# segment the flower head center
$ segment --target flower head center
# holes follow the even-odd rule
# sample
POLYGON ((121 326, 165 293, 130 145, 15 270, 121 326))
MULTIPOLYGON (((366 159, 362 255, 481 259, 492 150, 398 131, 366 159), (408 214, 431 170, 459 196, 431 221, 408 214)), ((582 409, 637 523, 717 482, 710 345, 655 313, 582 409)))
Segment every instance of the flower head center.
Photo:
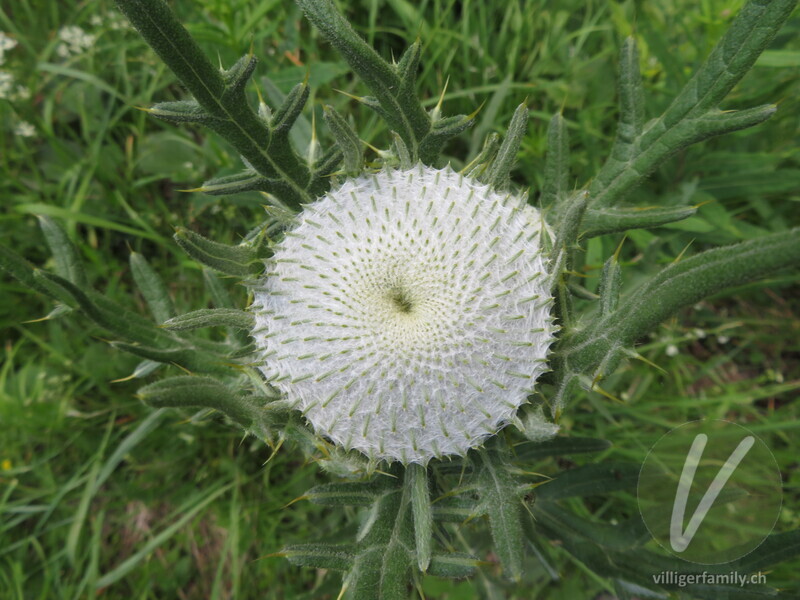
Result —
POLYGON ((388 290, 388 298, 399 312, 405 314, 410 314, 416 306, 411 296, 406 289, 400 286, 394 286, 388 290))

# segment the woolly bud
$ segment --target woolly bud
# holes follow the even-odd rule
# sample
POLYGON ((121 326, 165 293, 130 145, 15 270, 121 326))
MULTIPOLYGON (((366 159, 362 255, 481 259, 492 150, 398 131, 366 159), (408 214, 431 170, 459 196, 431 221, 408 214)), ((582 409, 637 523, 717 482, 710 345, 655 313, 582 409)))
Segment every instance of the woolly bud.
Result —
POLYGON ((450 169, 438 170, 420 165, 410 170, 390 170, 349 180, 305 209, 267 263, 267 274, 254 288, 255 339, 261 355, 261 371, 311 423, 317 433, 348 449, 355 448, 372 459, 420 463, 449 454, 463 455, 510 421, 532 391, 536 378, 547 369, 546 357, 554 332, 541 237, 545 228, 537 210, 522 204, 518 196, 501 194, 450 169))

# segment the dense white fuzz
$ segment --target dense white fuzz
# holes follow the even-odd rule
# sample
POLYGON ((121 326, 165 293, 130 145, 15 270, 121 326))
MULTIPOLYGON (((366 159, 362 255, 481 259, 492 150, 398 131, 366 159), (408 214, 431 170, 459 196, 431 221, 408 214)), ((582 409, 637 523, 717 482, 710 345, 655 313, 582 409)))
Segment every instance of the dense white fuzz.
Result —
POLYGON ((266 276, 255 286, 256 341, 261 353, 263 374, 305 415, 317 432, 345 448, 356 448, 371 458, 426 463, 431 457, 465 453, 510 420, 532 390, 537 377, 547 369, 545 358, 555 330, 550 313, 552 299, 546 287, 546 263, 540 243, 544 227, 537 211, 525 205, 519 197, 502 195, 453 171, 418 166, 408 171, 395 170, 351 179, 305 209, 267 263, 266 276))

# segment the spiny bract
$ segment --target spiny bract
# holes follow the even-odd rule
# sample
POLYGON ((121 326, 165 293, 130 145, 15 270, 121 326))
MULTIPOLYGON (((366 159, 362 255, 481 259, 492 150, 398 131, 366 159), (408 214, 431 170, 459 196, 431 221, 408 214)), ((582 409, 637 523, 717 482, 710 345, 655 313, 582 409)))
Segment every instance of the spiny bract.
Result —
POLYGON ((554 333, 542 236, 547 235, 540 214, 519 196, 503 195, 450 169, 438 170, 420 165, 410 170, 388 170, 351 179, 302 211, 297 224, 275 248, 264 278, 255 285, 253 307, 256 317, 254 336, 261 354, 260 370, 312 424, 317 433, 348 449, 355 448, 371 458, 421 463, 448 454, 462 455, 512 419, 533 388, 536 378, 546 370, 546 355, 554 333))

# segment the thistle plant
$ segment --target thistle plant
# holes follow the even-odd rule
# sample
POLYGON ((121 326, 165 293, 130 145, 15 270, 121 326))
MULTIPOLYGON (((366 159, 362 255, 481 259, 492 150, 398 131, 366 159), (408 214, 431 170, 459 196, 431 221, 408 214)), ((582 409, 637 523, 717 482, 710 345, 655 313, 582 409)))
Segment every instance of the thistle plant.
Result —
MULTIPOLYGON (((336 479, 308 490, 303 499, 322 505, 357 508, 365 514, 353 539, 289 545, 278 553, 297 565, 342 571, 342 596, 360 599, 406 599, 422 575, 471 577, 482 564, 459 533, 465 522, 485 517, 504 578, 520 580, 529 561, 547 562, 549 540, 612 583, 619 597, 660 594, 672 584, 655 585, 652 570, 704 571, 643 547, 648 538, 640 517, 615 526, 573 513, 562 500, 635 486, 639 464, 602 462, 570 470, 546 482, 530 470, 536 459, 602 451, 609 442, 558 435, 560 421, 580 389, 597 390, 625 359, 638 357, 634 345, 674 312, 718 292, 799 263, 800 232, 793 230, 699 253, 666 266, 657 275, 621 297, 622 275, 618 254, 606 258, 598 297, 579 285, 583 245, 589 238, 685 220, 696 212, 695 206, 640 207, 631 191, 668 156, 710 137, 757 125, 776 112, 774 104, 735 111, 723 109, 726 96, 749 69, 794 8, 795 0, 754 0, 746 5, 702 66, 661 116, 646 118, 636 43, 626 39, 620 54, 618 135, 600 172, 580 189, 570 185, 567 127, 559 113, 550 119, 544 185, 531 197, 513 185, 510 174, 527 128, 528 107, 520 104, 504 136, 489 135, 481 152, 455 171, 442 154, 446 143, 469 129, 478 114, 444 116, 442 102, 427 111, 415 92, 422 45, 417 40, 394 62, 382 58, 350 26, 330 0, 297 0, 307 19, 337 49, 370 92, 356 100, 386 122, 391 142, 370 158, 347 117, 325 106, 325 123, 336 143, 316 153, 294 148, 289 136, 309 97, 308 82, 299 82, 279 106, 251 105, 250 90, 258 59, 249 53, 227 68, 219 69, 206 57, 163 0, 117 0, 120 9, 188 91, 186 100, 158 103, 145 110, 154 117, 179 124, 201 124, 224 138, 241 157, 242 172, 207 181, 198 189, 212 196, 259 190, 270 205, 265 218, 232 247, 179 228, 174 240, 203 267, 216 307, 177 315, 164 283, 142 254, 130 254, 131 272, 153 318, 119 305, 90 288, 77 251, 58 222, 42 217, 42 232, 55 258, 55 273, 38 269, 3 247, 0 266, 24 284, 57 302, 52 317, 80 312, 113 339, 112 346, 141 358, 135 377, 171 372, 139 389, 141 400, 154 407, 210 407, 265 443, 309 456, 336 479), (234 306, 219 274, 247 284, 249 306, 234 306), (210 341, 195 330, 214 327, 226 331, 225 341, 210 341), (578 315, 573 299, 590 300, 594 306, 578 315)), ((749 572, 799 553, 798 534, 771 535, 758 551, 718 570, 749 572)), ((700 598, 717 598, 728 591, 710 585, 691 592, 700 598)))

